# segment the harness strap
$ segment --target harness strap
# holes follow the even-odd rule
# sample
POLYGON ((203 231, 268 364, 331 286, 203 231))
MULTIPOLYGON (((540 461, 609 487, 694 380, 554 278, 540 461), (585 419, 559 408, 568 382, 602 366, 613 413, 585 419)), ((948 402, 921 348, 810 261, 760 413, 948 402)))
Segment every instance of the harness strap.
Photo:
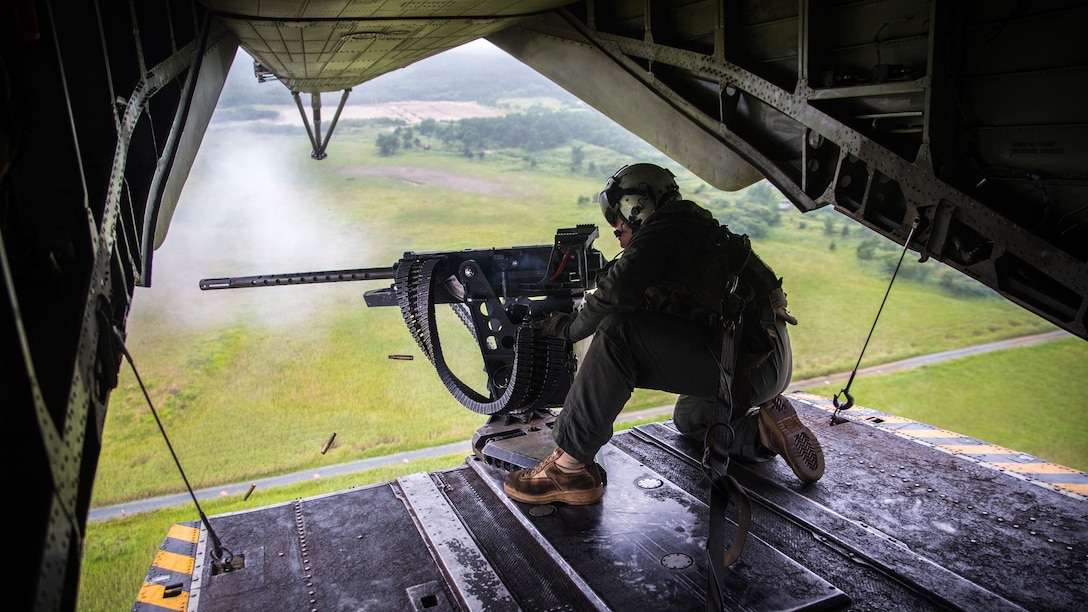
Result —
POLYGON ((711 461, 708 467, 715 475, 711 481, 711 509, 707 545, 707 553, 708 557, 706 598, 707 610, 716 612, 728 609, 725 594, 725 570, 740 557, 749 531, 751 519, 751 502, 749 497, 733 477, 725 473, 729 464, 711 461), (731 499, 737 501, 739 508, 738 527, 729 548, 725 548, 727 525, 725 510, 731 499))
POLYGON ((709 528, 707 542, 707 610, 715 612, 725 610, 725 570, 739 558, 745 544, 751 521, 751 502, 749 496, 734 478, 727 473, 729 462, 729 449, 735 439, 735 433, 729 423, 746 412, 749 406, 751 363, 746 363, 740 352, 745 322, 744 312, 745 300, 736 293, 743 264, 728 285, 728 291, 723 300, 721 325, 722 337, 718 390, 714 407, 714 420, 706 435, 703 462, 703 469, 711 484, 709 528), (732 499, 738 504, 739 518, 732 542, 726 548, 726 509, 732 499))

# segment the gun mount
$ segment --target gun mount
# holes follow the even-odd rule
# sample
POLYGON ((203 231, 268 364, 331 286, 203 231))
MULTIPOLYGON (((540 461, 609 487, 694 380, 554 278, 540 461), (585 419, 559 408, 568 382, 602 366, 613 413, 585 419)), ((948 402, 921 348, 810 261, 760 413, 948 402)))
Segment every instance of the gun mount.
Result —
POLYGON ((562 404, 571 383, 576 365, 571 346, 565 340, 538 336, 527 323, 552 311, 572 312, 578 300, 595 287, 596 274, 604 267, 604 256, 592 246, 599 233, 595 224, 557 230, 552 244, 420 253, 407 252, 391 267, 202 279, 199 284, 201 290, 393 279, 392 286, 365 292, 364 297, 369 307, 399 306, 407 327, 451 394, 470 410, 487 415, 523 415, 562 404), (475 338, 480 350, 487 379, 487 394, 480 393, 461 381, 448 367, 442 350, 434 306, 448 303, 475 338))

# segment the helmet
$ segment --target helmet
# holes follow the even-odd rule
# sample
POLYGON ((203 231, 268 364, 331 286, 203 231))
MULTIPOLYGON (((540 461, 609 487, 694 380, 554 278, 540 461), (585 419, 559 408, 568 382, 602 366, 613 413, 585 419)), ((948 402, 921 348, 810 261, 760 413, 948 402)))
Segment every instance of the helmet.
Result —
POLYGON ((650 215, 670 201, 681 197, 672 171, 647 162, 622 167, 607 180, 599 198, 601 210, 610 226, 615 226, 617 219, 622 218, 633 230, 637 230, 650 215))

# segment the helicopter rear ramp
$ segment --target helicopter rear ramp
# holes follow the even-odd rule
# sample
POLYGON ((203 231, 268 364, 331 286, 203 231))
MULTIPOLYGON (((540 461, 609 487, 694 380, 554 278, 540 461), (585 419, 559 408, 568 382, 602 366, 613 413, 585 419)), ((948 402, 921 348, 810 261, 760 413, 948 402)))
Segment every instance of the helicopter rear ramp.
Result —
MULTIPOLYGON (((705 609, 709 493, 701 468, 701 449, 666 422, 642 425, 616 435, 601 455, 608 481, 604 500, 592 506, 532 505, 514 502, 503 494, 504 463, 476 454, 455 468, 208 519, 224 549, 216 560, 209 534, 198 521, 173 526, 149 571, 133 610, 560 610, 705 609)), ((831 404, 815 396, 793 395, 798 412, 820 438, 827 454, 828 473, 814 485, 801 485, 782 461, 731 465, 730 472, 753 498, 752 528, 742 555, 725 573, 729 607, 746 610, 1076 610, 1088 599, 1088 503, 1088 475, 931 427, 861 407, 849 410, 847 424, 830 425, 831 404)))

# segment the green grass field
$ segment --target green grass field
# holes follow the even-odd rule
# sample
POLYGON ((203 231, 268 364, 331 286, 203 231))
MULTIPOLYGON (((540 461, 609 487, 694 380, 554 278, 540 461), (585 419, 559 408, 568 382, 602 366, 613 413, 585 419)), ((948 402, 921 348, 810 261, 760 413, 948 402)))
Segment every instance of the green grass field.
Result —
MULTIPOLYGON (((1083 471, 1088 471, 1088 422, 1083 417, 1085 399, 1088 395, 1088 344, 1077 337, 1039 345, 999 351, 920 367, 914 370, 856 379, 850 390, 858 404, 973 437, 1083 471)), ((833 397, 842 387, 836 385, 811 388, 804 391, 826 397, 833 397)))
MULTIPOLYGON (((579 197, 596 194, 604 177, 570 173, 568 151, 537 153, 531 166, 522 152, 497 152, 476 160, 437 150, 378 156, 372 129, 339 130, 327 160, 312 162, 304 135, 209 130, 165 243, 156 253, 152 287, 137 290, 126 342, 192 486, 197 489, 469 439, 483 420, 450 397, 409 335, 396 308, 367 309, 361 293, 388 283, 356 283, 202 292, 195 285, 203 277, 392 265, 404 252, 549 243, 556 228, 602 221, 595 201, 579 204, 579 197), (333 432, 336 441, 326 454, 320 451, 333 432), (388 359, 392 354, 413 354, 412 361, 388 359)), ((856 382, 853 393, 866 406, 902 415, 1082 469, 1088 469, 1085 429, 1074 426, 1082 412, 1088 344, 1075 339, 1032 349, 1019 349, 856 382)), ((791 310, 802 322, 792 331, 796 379, 847 370, 854 366, 889 280, 866 269, 852 253, 865 234, 859 226, 835 235, 833 251, 823 227, 792 210, 767 238, 754 242, 762 257, 784 278, 791 310)), ((862 366, 1055 329, 1052 325, 1001 298, 955 298, 934 285, 905 280, 895 283, 862 366)), ((184 486, 127 363, 122 365, 120 384, 111 397, 92 506, 185 491, 184 486)), ((80 610, 111 610, 130 607, 156 550, 171 523, 195 519, 195 510, 181 507, 89 526, 86 540, 80 610)), ((360 475, 259 493, 247 501, 220 499, 204 508, 210 516, 458 464, 458 457, 381 473, 360 475)), ((454 325, 443 328, 443 343, 456 367, 469 378, 479 370, 474 342, 454 325)), ((637 392, 628 411, 670 403, 671 395, 637 392)), ((679 172, 683 186, 697 199, 739 196, 695 188, 695 178, 679 172)), ((615 153, 594 152, 606 174, 631 160, 615 153)), ((597 246, 610 257, 618 250, 606 228, 597 246)), ((827 396, 839 389, 815 389, 827 396)))

